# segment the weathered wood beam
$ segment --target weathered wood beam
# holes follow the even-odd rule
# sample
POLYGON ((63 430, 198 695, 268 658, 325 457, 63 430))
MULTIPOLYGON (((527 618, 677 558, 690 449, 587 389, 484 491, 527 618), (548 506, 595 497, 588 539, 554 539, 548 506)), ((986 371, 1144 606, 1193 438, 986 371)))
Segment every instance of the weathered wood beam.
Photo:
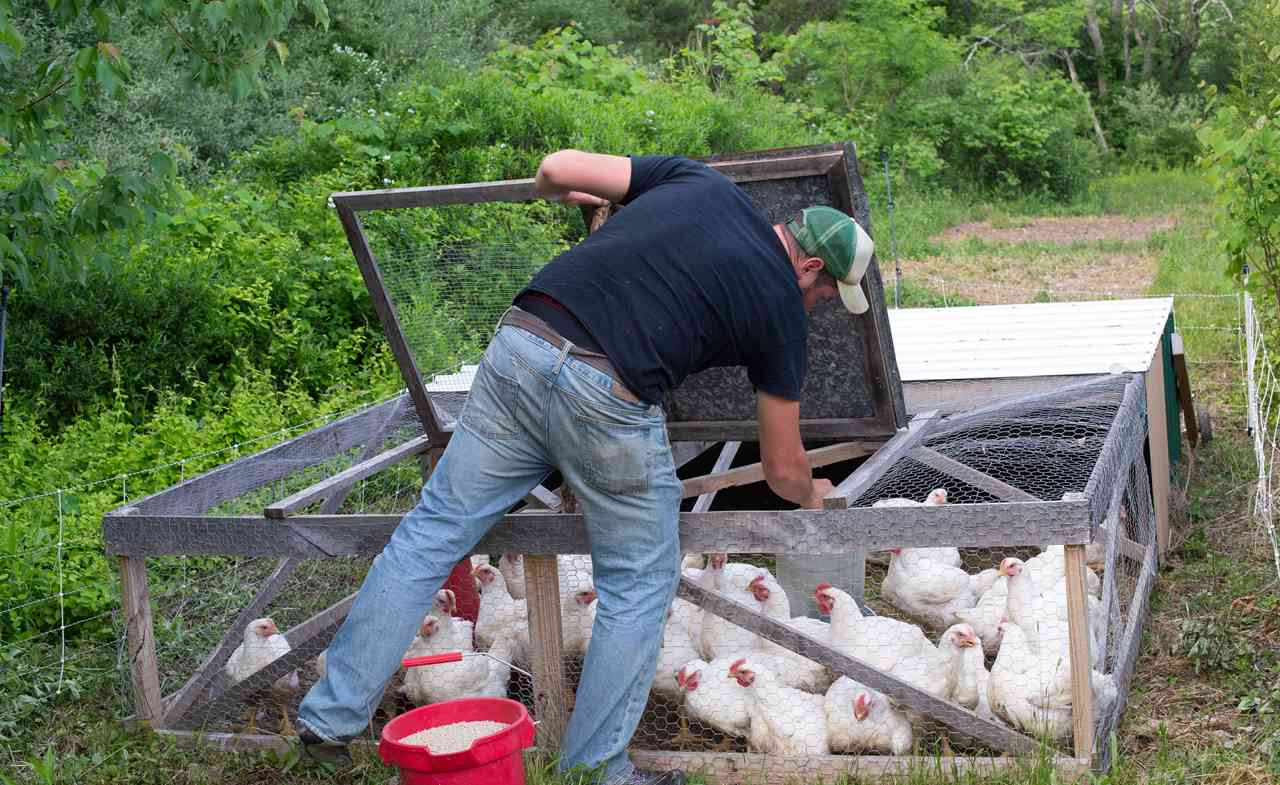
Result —
POLYGON ((561 498, 558 493, 540 484, 532 489, 525 497, 525 501, 528 510, 548 510, 554 512, 559 512, 561 507, 561 498))
POLYGON ((931 410, 914 416, 906 429, 901 430, 835 488, 824 498, 824 508, 829 509, 845 509, 860 495, 891 469, 893 465, 923 439, 937 425, 937 410, 931 410))
POLYGON ((1029 502, 1042 501, 1039 498, 1018 488, 926 447, 918 447, 907 453, 911 458, 969 485, 984 491, 1003 501, 1014 502, 1029 502))
MULTIPOLYGON (((685 552, 721 552, 842 554, 901 547, 1004 547, 1091 542, 1088 502, 1053 502, 944 505, 936 507, 854 508, 843 510, 783 510, 680 513, 680 537, 685 552)), ((370 514, 329 516, 299 515, 278 522, 248 517, 114 515, 105 517, 103 527, 108 552, 117 555, 180 555, 303 556, 374 555, 382 549, 403 516, 370 514)), ((585 522, 582 514, 532 513, 508 514, 475 546, 474 553, 576 554, 590 552, 585 522)))
MULTIPOLYGON (((361 461, 371 458, 376 455, 385 439, 396 427, 404 412, 410 404, 410 397, 406 394, 396 398, 396 406, 388 412, 382 422, 380 432, 368 441, 361 451, 357 460, 361 461)), ((322 504, 319 511, 320 514, 335 514, 340 510, 351 490, 352 485, 345 488, 335 490, 322 504)))
POLYGON ((1121 690, 1120 699, 1117 706, 1112 708, 1113 716, 1118 717, 1123 713, 1130 682, 1137 662, 1145 618, 1151 593, 1158 575, 1158 546, 1154 539, 1148 546, 1142 569, 1126 617, 1125 629, 1117 647, 1116 662, 1113 674, 1117 688, 1121 690))
MULTIPOLYGON (((943 758, 922 756, 854 755, 833 755, 790 757, 752 753, 633 750, 629 753, 637 766, 650 771, 680 770, 699 775, 718 785, 791 785, 800 777, 827 782, 850 778, 860 781, 904 781, 912 775, 931 772, 939 780, 954 776, 993 774, 1026 766, 1026 760, 1014 757, 955 756, 943 758)), ((209 748, 231 752, 286 752, 295 744, 291 739, 273 734, 248 734, 164 729, 156 732, 183 749, 209 748)), ((1062 783, 1072 783, 1089 772, 1089 761, 1056 755, 1050 762, 1062 783)), ((374 753, 377 745, 370 741, 354 740, 350 746, 374 753)))
POLYGON ((1194 405, 1188 369, 1182 337, 1177 333, 1172 333, 1172 357, 1178 396, 1185 426, 1188 442, 1193 447, 1197 446, 1199 440, 1198 421, 1194 405))
POLYGON ((362 461, 270 505, 264 508, 264 516, 268 518, 281 519, 303 508, 340 490, 348 488, 358 482, 402 461, 427 451, 432 446, 427 436, 422 435, 375 456, 362 461))
POLYGON ((831 669, 834 673, 845 675, 892 698, 902 705, 915 710, 944 725, 958 735, 993 748, 1013 753, 1030 753, 1039 749, 1039 742, 1002 725, 986 720, 956 704, 935 697, 893 676, 852 657, 847 656, 819 641, 755 610, 715 592, 704 589, 682 576, 677 587, 677 595, 701 608, 831 669))
POLYGON ((527 615, 530 643, 530 661, 534 690, 534 713, 539 721, 537 740, 539 747, 549 750, 557 750, 568 719, 568 693, 564 671, 561 610, 557 558, 553 555, 526 555, 523 560, 527 603, 527 615))
POLYGON ((127 649, 126 656, 135 703, 135 715, 140 721, 153 725, 163 725, 163 711, 152 612, 144 557, 123 557, 119 560, 122 585, 122 609, 124 616, 127 649))
MULTIPOLYGON (((879 781, 903 783, 908 781, 965 782, 981 782, 984 775, 993 775, 1027 766, 1027 760, 1016 757, 951 756, 945 757, 873 755, 862 756, 848 755, 784 756, 771 754, 720 752, 678 752, 633 750, 630 755, 637 766, 647 770, 658 771, 678 769, 691 774, 700 774, 716 785, 793 785, 799 782, 856 782, 879 781)), ((1054 756, 1050 763, 1058 776, 1055 782, 1074 783, 1091 771, 1088 759, 1054 756)))
POLYGON ((279 593, 288 578, 304 561, 303 557, 294 556, 282 560, 255 595, 226 630, 218 644, 181 688, 166 700, 164 722, 166 727, 177 727, 186 713, 216 679, 221 669, 236 648, 243 642, 245 628, 264 611, 279 593))
MULTIPOLYGON (((532 178, 449 185, 334 193, 330 197, 337 207, 356 211, 393 209, 506 201, 529 201, 542 198, 536 189, 532 178)), ((734 181, 756 181, 824 174, 842 158, 839 150, 758 160, 713 162, 707 164, 734 181)))
MULTIPOLYGON (((803 440, 882 441, 890 437, 894 432, 893 427, 876 420, 833 418, 800 420, 800 433, 803 440)), ((758 440, 758 424, 755 420, 689 421, 668 421, 667 430, 671 441, 693 441, 758 440)))
POLYGON ((1094 721, 1092 705, 1090 630, 1086 602, 1086 578, 1085 545, 1067 545, 1064 549, 1065 573, 1067 594, 1069 669, 1071 674, 1073 746, 1076 757, 1091 758, 1093 754, 1093 731, 1094 721))
POLYGON ((1156 539, 1161 560, 1165 557, 1169 544, 1170 454, 1168 435, 1168 420, 1166 416, 1164 363, 1163 358, 1163 341, 1159 341, 1145 377, 1147 406, 1148 452, 1150 463, 1150 478, 1156 525, 1156 539))
POLYGON ((323 651, 345 619, 354 603, 356 594, 354 593, 321 611, 285 633, 292 650, 237 683, 211 689, 200 708, 200 717, 190 710, 176 726, 186 730, 198 726, 204 718, 216 717, 242 704, 280 678, 323 651))
MULTIPOLYGON (((727 488, 759 482, 765 479, 763 463, 755 463, 728 470, 691 478, 683 481, 684 488, 682 498, 698 496, 727 488)), ((816 468, 872 454, 879 443, 855 442, 848 442, 806 451, 806 457, 811 468, 816 468)))
POLYGON ((388 294, 380 269, 369 245, 359 216, 349 206, 337 205, 338 216, 371 298, 371 302, 380 321, 426 435, 433 445, 443 445, 447 439, 440 425, 417 364, 399 321, 394 304, 388 294))
POLYGON ((387 414, 401 402, 403 395, 389 400, 283 442, 186 480, 165 490, 128 503, 127 508, 146 513, 165 513, 174 512, 197 514, 261 486, 323 462, 366 442, 382 431, 382 424, 387 414))
MULTIPOLYGON (((720 453, 712 469, 711 476, 728 471, 741 445, 741 441, 727 441, 723 445, 720 453)), ((693 512, 704 512, 710 509, 718 490, 713 489, 698 496, 692 509, 693 512)))

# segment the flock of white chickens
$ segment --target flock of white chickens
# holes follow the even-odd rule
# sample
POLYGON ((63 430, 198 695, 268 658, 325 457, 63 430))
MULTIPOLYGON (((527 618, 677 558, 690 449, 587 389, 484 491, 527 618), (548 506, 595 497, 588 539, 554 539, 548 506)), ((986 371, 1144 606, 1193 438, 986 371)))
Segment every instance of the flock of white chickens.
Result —
MULTIPOLYGON (((964 570, 956 548, 904 548, 892 550, 880 597, 919 625, 888 616, 865 616, 851 595, 826 583, 815 588, 814 599, 829 622, 790 615, 790 601, 775 577, 765 567, 729 561, 724 554, 686 556, 681 572, 704 588, 722 593, 940 699, 951 700, 984 716, 1040 736, 1062 739, 1071 735, 1072 684, 1069 665, 1064 550, 1054 545, 1031 559, 1004 558, 997 567, 973 575, 964 570), (942 630, 935 645, 923 629, 942 630)), ((751 751, 787 755, 863 752, 909 753, 926 718, 899 707, 885 695, 843 676, 833 681, 828 669, 678 598, 669 609, 652 692, 682 707, 680 731, 671 746, 694 742, 688 718, 730 737, 745 739, 751 751)), ((526 662, 529 641, 521 557, 504 554, 494 565, 485 557, 473 557, 472 574, 482 595, 476 623, 456 618, 454 593, 441 589, 405 656, 487 651, 452 663, 407 669, 400 691, 417 705, 466 697, 506 696, 512 663, 526 662)), ((596 605, 589 556, 560 556, 559 569, 565 654, 583 657, 590 640, 596 605)), ((259 619, 246 628, 244 642, 225 665, 227 676, 237 682, 289 650, 271 619, 259 619)), ((1097 596, 1101 582, 1091 570, 1087 572, 1094 710, 1102 713, 1117 695, 1111 676, 1103 674, 1105 619, 1097 596)), ((279 679, 270 691, 277 701, 297 691, 297 673, 279 679)), ((945 504, 946 490, 937 488, 923 504, 945 504)), ((907 499, 888 499, 877 506, 921 504, 907 499)), ((323 674, 324 654, 316 662, 317 674, 323 674)))

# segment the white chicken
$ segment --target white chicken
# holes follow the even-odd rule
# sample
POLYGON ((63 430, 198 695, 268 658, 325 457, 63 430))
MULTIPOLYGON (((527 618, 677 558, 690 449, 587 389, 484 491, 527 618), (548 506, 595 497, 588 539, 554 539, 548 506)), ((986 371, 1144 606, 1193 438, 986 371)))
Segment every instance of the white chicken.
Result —
POLYGON ((892 557, 885 577, 882 582, 882 597, 910 617, 930 627, 941 629, 959 622, 957 611, 974 608, 981 594, 999 577, 996 570, 985 571, 977 575, 971 575, 960 568, 930 559, 918 549, 903 548, 890 550, 892 557))
POLYGON ((871 750, 903 756, 913 748, 913 726, 906 714, 894 708, 886 696, 842 675, 831 686, 825 694, 824 703, 829 745, 832 751, 856 753, 871 750))
MULTIPOLYGON (((1065 547, 1061 545, 1051 545, 1043 549, 1041 553, 1025 561, 1032 568, 1038 585, 1044 590, 1051 587, 1059 581, 1065 578, 1065 547)), ((1101 590, 1101 580, 1092 568, 1086 568, 1085 576, 1086 580, 1086 589, 1089 594, 1099 597, 1101 590)))
POLYGON ((993 585, 983 593, 974 607, 967 609, 958 609, 955 614, 958 621, 970 625, 981 640, 986 654, 994 656, 999 648, 998 625, 1007 613, 1008 581, 1007 576, 999 576, 993 585))
MULTIPOLYGON (((754 634, 714 614, 703 614, 700 633, 700 649, 704 659, 712 660, 717 657, 756 651, 761 647, 762 641, 754 634)), ((738 602, 755 607, 758 603, 753 594, 746 588, 755 577, 769 574, 767 569, 744 563, 728 562, 725 554, 712 554, 706 571, 710 574, 714 590, 738 602)))
MULTIPOLYGON (((750 716, 748 712, 746 691, 740 684, 720 676, 733 662, 728 658, 720 658, 709 663, 701 659, 694 659, 681 666, 675 674, 676 681, 683 693, 684 704, 688 715, 701 724, 732 737, 745 738, 750 730, 750 716)), ((693 738, 682 718, 682 727, 678 739, 689 740, 693 738)))
MULTIPOLYGON (((269 616, 251 621, 244 630, 242 643, 234 650, 224 666, 224 671, 232 683, 239 683, 290 651, 291 647, 284 635, 280 634, 276 624, 269 616)), ((276 679, 266 691, 279 707, 281 716, 280 735, 295 735, 289 714, 289 704, 299 688, 298 672, 294 670, 276 679)), ((244 732, 255 733, 258 709, 256 702, 262 698, 261 694, 249 699, 251 706, 244 732)))
POLYGON ((472 575, 476 580, 480 595, 480 604, 475 625, 475 642, 483 650, 488 650, 499 637, 510 637, 514 645, 513 656, 518 660, 523 660, 528 652, 529 637, 526 601, 513 599, 508 591, 502 573, 491 564, 483 564, 473 568, 472 575))
MULTIPOLYGON (((931 644, 914 654, 898 661, 889 671, 892 675, 937 698, 945 700, 957 700, 966 667, 965 651, 976 647, 981 650, 981 643, 968 625, 958 624, 949 628, 940 637, 936 647, 931 644)), ((966 698, 975 708, 977 703, 975 686, 966 698)))
POLYGON ((773 673, 757 659, 739 658, 729 665, 727 676, 746 689, 748 714, 750 719, 749 743, 756 752, 786 755, 824 755, 830 753, 823 697, 782 685, 773 673))
MULTIPOLYGON (((1073 694, 1069 660, 1065 652, 1055 646, 1039 647, 1019 624, 1006 620, 999 625, 1002 641, 999 654, 990 672, 988 694, 991 710, 1016 728, 1055 739, 1066 739, 1072 731, 1073 694)), ((1118 695, 1113 676, 1090 669, 1090 684, 1092 708, 1096 716, 1109 712, 1118 695)))
MULTIPOLYGON (((872 508, 920 506, 938 506, 946 504, 948 499, 948 494, 945 488, 940 487, 932 490, 923 502, 917 502, 911 499, 897 497, 880 500, 872 504, 872 508)), ((922 557, 941 562, 957 568, 962 566, 961 556, 958 549, 953 547, 929 547, 916 549, 922 557)), ((876 559, 875 563, 888 563, 882 559, 876 559)))
MULTIPOLYGON (((761 652, 775 662, 771 668, 784 685, 817 693, 823 692, 831 685, 831 677, 826 667, 773 642, 761 639, 761 652)), ((804 617, 790 618, 790 603, 783 589, 773 576, 768 573, 754 577, 747 588, 761 605, 764 614, 826 643, 829 638, 829 625, 819 620, 804 617)))
POLYGON ((579 583, 571 597, 561 599, 561 606, 563 649, 566 653, 578 656, 584 656, 590 643, 597 607, 597 593, 592 585, 590 576, 586 576, 579 583))
MULTIPOLYGON (((467 697, 505 697, 511 667, 504 662, 497 662, 486 657, 464 657, 461 661, 406 669, 402 691, 416 706, 467 697)), ((456 611, 456 599, 452 591, 442 590, 437 593, 431 612, 425 619, 408 652, 408 656, 423 656, 448 652, 473 653, 472 622, 452 616, 456 611)), ((511 638, 501 637, 494 643, 491 653, 508 663, 513 645, 511 638)))
POLYGON ((686 663, 700 659, 697 643, 691 633, 677 618, 672 607, 668 612, 652 688, 655 693, 676 701, 684 700, 684 689, 678 682, 676 674, 686 663))
POLYGON ((522 556, 518 554, 503 553, 498 561, 498 567, 503 576, 509 594, 515 599, 526 599, 526 589, 522 556))
MULTIPOLYGON (((1000 574, 1008 577, 1007 618, 1020 626, 1038 648, 1043 648, 1049 641, 1065 652, 1069 642, 1066 580, 1064 576, 1045 589, 1035 570, 1016 558, 1007 558, 1001 562, 1000 574)), ((1087 593, 1085 597, 1088 620, 1091 665, 1099 668, 1105 655, 1102 646, 1107 621, 1100 601, 1087 593)))
POLYGON ((1071 695, 1069 670, 1066 659, 1059 656, 1041 657, 1018 623, 1006 621, 1000 625, 1001 643, 998 655, 990 673, 988 693, 992 711, 1018 729, 1055 739, 1063 739, 1071 733, 1071 695))
POLYGON ((951 699, 970 710, 979 711, 985 702, 983 694, 987 689, 988 675, 985 665, 985 654, 982 642, 978 639, 975 645, 963 646, 961 654, 962 663, 957 675, 957 683, 951 699))
POLYGON ((892 669, 899 661, 933 648, 921 629, 915 625, 886 616, 863 616, 855 600, 846 592, 824 583, 819 585, 815 591, 815 600, 821 613, 830 616, 829 643, 837 651, 885 671, 892 669))

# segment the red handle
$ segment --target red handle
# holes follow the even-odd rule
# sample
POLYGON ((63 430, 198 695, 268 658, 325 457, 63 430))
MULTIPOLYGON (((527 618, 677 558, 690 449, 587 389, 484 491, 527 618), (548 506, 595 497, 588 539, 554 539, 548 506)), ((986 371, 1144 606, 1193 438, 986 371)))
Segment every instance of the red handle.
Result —
POLYGON ((461 661, 463 658, 463 653, 458 651, 426 656, 406 658, 402 660, 402 665, 407 668, 426 665, 430 665, 461 661))

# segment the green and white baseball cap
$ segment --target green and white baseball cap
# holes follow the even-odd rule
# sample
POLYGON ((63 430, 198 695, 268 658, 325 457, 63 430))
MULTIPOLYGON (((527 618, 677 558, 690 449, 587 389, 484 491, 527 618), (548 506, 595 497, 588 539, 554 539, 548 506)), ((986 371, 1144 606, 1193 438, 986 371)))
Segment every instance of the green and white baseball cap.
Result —
POLYGON ((805 251, 824 260, 824 269, 836 279, 843 304, 851 313, 860 314, 868 311, 869 303, 860 285, 873 254, 874 244, 864 230, 849 216, 837 209, 825 206, 815 206, 804 209, 800 215, 784 224, 805 251))

